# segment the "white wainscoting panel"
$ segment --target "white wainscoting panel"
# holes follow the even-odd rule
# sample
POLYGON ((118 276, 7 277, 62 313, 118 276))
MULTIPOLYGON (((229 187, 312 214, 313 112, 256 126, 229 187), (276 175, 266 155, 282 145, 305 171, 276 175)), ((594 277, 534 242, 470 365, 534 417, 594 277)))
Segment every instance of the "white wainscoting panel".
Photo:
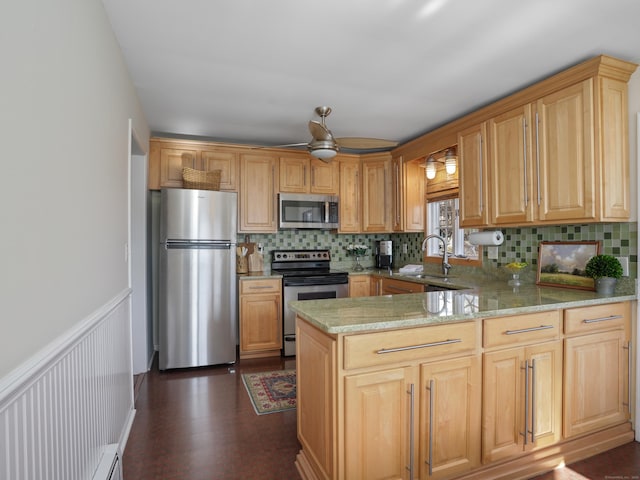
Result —
POLYGON ((0 478, 20 480, 82 480, 91 479, 106 445, 117 443, 123 449, 134 417, 131 354, 131 321, 130 290, 127 289, 98 311, 5 378, 0 381, 0 478))

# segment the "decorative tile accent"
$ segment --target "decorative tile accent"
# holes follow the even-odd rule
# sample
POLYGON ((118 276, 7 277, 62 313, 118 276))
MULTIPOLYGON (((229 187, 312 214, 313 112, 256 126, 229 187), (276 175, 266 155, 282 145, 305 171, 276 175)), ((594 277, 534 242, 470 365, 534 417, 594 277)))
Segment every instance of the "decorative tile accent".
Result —
MULTIPOLYGON (((483 253, 483 267, 488 268, 495 268, 514 261, 525 261, 534 266, 533 270, 537 269, 538 246, 541 241, 601 241, 602 246, 601 251, 606 254, 629 257, 629 278, 636 278, 638 270, 638 222, 625 223, 593 224, 508 228, 501 229, 505 237, 504 244, 498 247, 498 260, 488 259, 486 248, 483 253)), ((263 244, 265 255, 265 264, 271 262, 271 251, 278 249, 296 249, 327 248, 331 250, 332 262, 336 269, 352 265, 353 259, 347 255, 346 246, 352 243, 361 243, 369 246, 369 253, 360 260, 364 267, 374 266, 374 256, 375 240, 393 240, 394 265, 401 266, 410 263, 420 263, 422 258, 420 249, 424 234, 420 233, 368 234, 337 234, 329 231, 317 230, 282 230, 275 234, 252 234, 249 241, 263 244), (407 254, 402 253, 402 245, 407 244, 407 254)), ((241 233, 238 238, 244 238, 241 233)))

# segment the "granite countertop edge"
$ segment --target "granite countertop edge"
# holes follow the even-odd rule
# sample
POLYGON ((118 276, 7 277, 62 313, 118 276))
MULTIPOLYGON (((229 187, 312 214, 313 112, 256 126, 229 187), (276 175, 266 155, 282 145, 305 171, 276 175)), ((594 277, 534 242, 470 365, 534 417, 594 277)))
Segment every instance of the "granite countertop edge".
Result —
POLYGON ((592 306, 610 303, 637 300, 637 296, 628 292, 622 292, 609 296, 600 295, 592 291, 526 285, 518 289, 505 288, 504 282, 493 282, 473 288, 435 292, 324 300, 290 301, 290 307, 301 317, 324 332, 331 334, 345 334, 465 322, 492 317, 516 315, 569 308, 592 306), (441 310, 435 312, 430 308, 434 305, 441 310))

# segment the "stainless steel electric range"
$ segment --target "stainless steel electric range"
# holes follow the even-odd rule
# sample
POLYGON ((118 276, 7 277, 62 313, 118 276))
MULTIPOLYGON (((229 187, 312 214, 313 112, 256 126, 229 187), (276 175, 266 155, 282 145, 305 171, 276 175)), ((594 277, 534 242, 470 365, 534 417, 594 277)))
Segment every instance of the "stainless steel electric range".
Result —
POLYGON ((295 313, 289 308, 288 303, 294 300, 305 300, 339 298, 348 297, 348 272, 338 271, 330 269, 330 250, 277 250, 272 252, 271 272, 283 275, 283 354, 287 356, 296 355, 295 336, 295 313))

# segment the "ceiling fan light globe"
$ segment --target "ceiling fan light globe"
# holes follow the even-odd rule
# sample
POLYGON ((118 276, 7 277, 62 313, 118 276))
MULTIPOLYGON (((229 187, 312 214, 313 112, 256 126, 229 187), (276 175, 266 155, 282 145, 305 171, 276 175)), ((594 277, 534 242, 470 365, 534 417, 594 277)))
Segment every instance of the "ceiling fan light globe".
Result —
POLYGON ((337 152, 335 149, 327 148, 316 148, 318 149, 313 149, 310 151, 311 155, 319 159, 324 160, 330 159, 336 156, 337 152))

